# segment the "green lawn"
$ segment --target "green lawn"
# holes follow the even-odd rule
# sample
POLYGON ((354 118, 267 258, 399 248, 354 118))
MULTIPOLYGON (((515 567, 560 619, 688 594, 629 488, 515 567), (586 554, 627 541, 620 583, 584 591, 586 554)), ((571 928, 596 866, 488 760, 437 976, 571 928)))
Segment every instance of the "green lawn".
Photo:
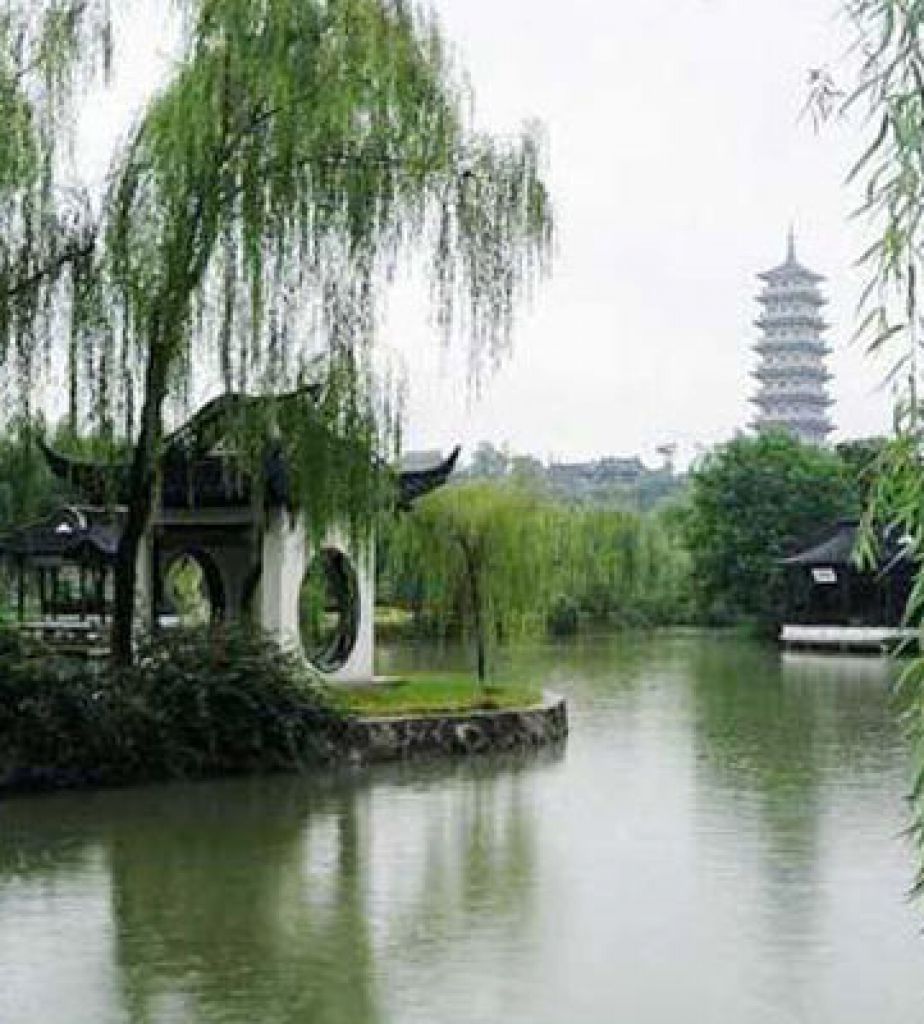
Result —
POLYGON ((543 695, 538 687, 528 685, 493 681, 480 688, 472 677, 440 675, 436 676, 417 676, 363 686, 338 688, 333 695, 336 703, 349 713, 359 715, 394 715, 436 712, 462 712, 480 709, 488 710, 531 706, 540 703, 543 695))

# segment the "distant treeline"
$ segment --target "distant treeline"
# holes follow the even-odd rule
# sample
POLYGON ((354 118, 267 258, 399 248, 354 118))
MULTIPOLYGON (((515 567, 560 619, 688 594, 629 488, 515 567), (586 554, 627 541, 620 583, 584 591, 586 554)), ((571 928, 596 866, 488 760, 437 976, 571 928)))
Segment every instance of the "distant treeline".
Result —
POLYGON ((782 433, 738 438, 714 449, 693 467, 682 489, 653 508, 627 508, 624 491, 611 494, 610 499, 570 500, 556 493, 536 465, 497 460, 497 450, 481 446, 474 464, 488 475, 465 478, 422 502, 382 537, 381 596, 410 610, 419 629, 452 630, 474 620, 476 600, 498 639, 523 624, 561 634, 598 626, 650 626, 676 624, 773 626, 785 616, 788 590, 782 559, 813 541, 842 518, 859 516, 876 473, 880 439, 847 442, 832 450, 803 444, 782 433))
POLYGON ((692 621, 690 561, 682 536, 682 510, 672 505, 645 514, 612 504, 576 504, 558 500, 520 480, 461 482, 425 499, 383 533, 379 553, 379 600, 411 611, 415 627, 422 632, 463 633, 474 624, 500 642, 519 631, 571 634, 581 629, 614 626, 650 626, 692 621))
POLYGON ((459 479, 526 484, 566 502, 615 504, 646 511, 681 495, 688 481, 687 475, 675 473, 672 462, 673 447, 667 445, 664 466, 653 469, 648 467, 637 457, 620 457, 610 456, 583 462, 544 462, 532 455, 511 453, 506 447, 498 447, 488 442, 481 442, 475 449, 469 465, 459 473, 459 479))
MULTIPOLYGON (((627 481, 639 468, 626 459, 576 465, 575 476, 624 474, 625 484, 569 497, 550 485, 558 470, 481 445, 470 469, 458 480, 380 529, 379 592, 381 601, 407 609, 420 629, 461 627, 472 612, 472 565, 477 563, 479 599, 499 638, 524 625, 560 633, 599 626, 692 624, 775 623, 785 614, 787 586, 780 560, 816 538, 841 517, 859 515, 876 478, 881 439, 846 442, 831 450, 803 445, 782 434, 737 438, 712 450, 682 479, 669 470, 643 471, 641 478, 660 478, 664 487, 657 500, 642 501, 627 481)), ((19 421, 0 434, 0 531, 34 520, 64 502, 78 498, 50 473, 37 443, 39 427, 19 421)), ((111 442, 74 436, 62 427, 50 433, 53 444, 82 455, 115 454, 111 442)))

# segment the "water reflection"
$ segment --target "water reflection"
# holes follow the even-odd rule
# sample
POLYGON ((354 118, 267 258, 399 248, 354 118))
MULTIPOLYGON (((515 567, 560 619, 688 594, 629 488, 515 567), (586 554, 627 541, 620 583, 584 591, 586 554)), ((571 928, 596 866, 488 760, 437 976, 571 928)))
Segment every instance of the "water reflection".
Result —
MULTIPOLYGON (((518 931, 534 893, 535 837, 519 778, 558 756, 554 752, 532 760, 524 757, 379 772, 372 778, 282 779, 145 789, 128 792, 8 802, 0 811, 0 933, 33 909, 16 902, 30 882, 34 899, 43 891, 55 905, 53 880, 79 875, 82 905, 108 897, 108 912, 82 935, 68 926, 61 938, 94 946, 98 963, 113 962, 116 980, 110 996, 128 1021, 349 1022, 367 1024, 383 1020, 379 985, 385 968, 376 958, 375 945, 436 963, 460 940, 477 943, 481 924, 518 931)), ((31 1001, 6 1002, 0 987, 0 1018, 7 1024, 26 1020, 31 1001)), ((11 952, 0 971, 35 971, 39 965, 11 952)), ((46 1007, 42 1021, 73 1021, 71 1006, 46 1007)), ((57 906, 59 925, 73 908, 57 906)))
MULTIPOLYGON (((835 820, 839 843, 847 839, 857 857, 880 861, 887 845, 895 842, 901 806, 882 802, 885 792, 894 797, 902 791, 900 735, 889 706, 893 667, 887 660, 780 654, 762 646, 738 647, 731 658, 727 646, 700 646, 692 663, 693 725, 697 802, 709 881, 717 899, 749 908, 748 929, 753 931, 765 959, 757 973, 759 990, 779 1003, 781 991, 795 1020, 809 1013, 810 991, 832 968, 831 918, 839 913, 834 903, 859 896, 857 888, 848 898, 833 882, 831 822, 835 820)), ((896 881, 893 899, 902 899, 901 882, 896 881)))
POLYGON ((116 953, 131 1021, 170 1019, 161 1006, 180 1006, 191 1020, 262 1020, 270 1022, 354 1020, 361 1024, 378 1020, 364 907, 362 866, 366 863, 361 806, 342 790, 316 796, 291 783, 266 788, 241 786, 188 792, 179 810, 172 797, 162 798, 110 838, 109 846, 116 953), (317 837, 334 837, 324 875, 308 870, 317 837), (319 900, 315 886, 321 878, 325 890, 319 900))
MULTIPOLYGON (((884 661, 791 656, 737 640, 677 633, 595 638, 515 652, 509 671, 546 682, 569 696, 573 732, 566 748, 536 756, 412 765, 354 775, 212 783, 0 802, 0 1021, 4 1024, 252 1024, 431 1024, 533 1024, 706 1021, 710 1024, 777 1024, 781 1021, 904 1024, 924 1016, 920 916, 903 901, 914 868, 898 836, 906 781, 903 746, 889 706, 890 667, 884 661)), ((442 655, 451 667, 465 656, 448 648, 442 655)), ((394 652, 393 667, 421 655, 394 652)))

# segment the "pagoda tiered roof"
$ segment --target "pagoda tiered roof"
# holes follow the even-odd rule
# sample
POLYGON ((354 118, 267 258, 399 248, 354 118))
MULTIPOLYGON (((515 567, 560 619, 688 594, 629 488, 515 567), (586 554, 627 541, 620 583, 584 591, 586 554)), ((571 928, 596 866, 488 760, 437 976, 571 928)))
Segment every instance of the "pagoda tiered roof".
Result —
POLYGON ((794 327, 805 327, 819 331, 823 331, 830 326, 820 315, 791 312, 782 312, 778 313, 768 313, 762 314, 754 321, 754 325, 762 329, 787 326, 794 327))
POLYGON ((810 433, 828 434, 835 428, 825 416, 801 416, 797 417, 789 416, 782 418, 774 416, 762 416, 752 422, 751 426, 759 430, 790 430, 794 428, 810 433))
POLYGON ((765 285, 758 299, 761 309, 754 324, 762 333, 754 349, 762 359, 752 375, 760 385, 750 401, 758 410, 753 426, 759 430, 782 429, 805 441, 821 443, 832 428, 825 411, 833 403, 826 390, 826 382, 831 378, 823 359, 831 352, 821 335, 829 326, 820 312, 826 301, 817 285, 825 279, 801 264, 796 256, 794 235, 790 230, 785 262, 758 275, 765 285), (795 362, 788 361, 787 355, 797 356, 795 362))
POLYGON ((796 256, 794 235, 791 230, 788 237, 787 257, 785 262, 776 267, 758 274, 759 278, 772 284, 799 279, 819 284, 825 280, 824 276, 812 271, 799 262, 796 256))
POLYGON ((765 288, 757 297, 757 301, 765 306, 777 305, 782 302, 801 302, 808 306, 814 306, 818 308, 828 305, 828 301, 822 293, 815 290, 815 285, 798 285, 800 286, 786 289, 765 288))
POLYGON ((764 289, 757 297, 757 301, 763 304, 777 303, 781 301, 797 301, 818 307, 827 305, 828 301, 813 284, 805 284, 797 283, 790 286, 771 286, 764 289))
POLYGON ((821 382, 832 378, 832 374, 825 368, 823 363, 819 361, 809 365, 775 364, 763 363, 755 370, 751 372, 753 377, 762 380, 775 380, 806 377, 813 377, 821 382))
POLYGON ((823 357, 831 353, 831 348, 820 338, 764 338, 754 346, 756 352, 760 354, 771 353, 777 353, 783 351, 807 351, 819 357, 823 357))
POLYGON ((826 407, 833 404, 833 400, 824 393, 809 391, 781 391, 767 392, 762 390, 756 395, 751 397, 749 401, 766 409, 769 416, 771 407, 784 404, 796 404, 826 407))

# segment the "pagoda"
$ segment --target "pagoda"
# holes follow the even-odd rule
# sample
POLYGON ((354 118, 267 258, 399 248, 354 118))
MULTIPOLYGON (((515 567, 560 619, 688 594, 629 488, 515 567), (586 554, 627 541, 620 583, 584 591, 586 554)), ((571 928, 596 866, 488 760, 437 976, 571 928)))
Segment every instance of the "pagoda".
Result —
POLYGON ((827 412, 832 400, 827 396, 826 383, 830 378, 824 360, 830 351, 822 336, 827 326, 820 313, 825 301, 819 287, 824 278, 801 265, 796 258, 794 234, 790 230, 786 262, 758 276, 765 284, 758 300, 764 308, 756 323, 763 334, 755 348, 761 360, 754 374, 760 385, 752 400, 758 410, 751 426, 759 431, 784 430, 803 442, 822 445, 833 428, 827 412))

